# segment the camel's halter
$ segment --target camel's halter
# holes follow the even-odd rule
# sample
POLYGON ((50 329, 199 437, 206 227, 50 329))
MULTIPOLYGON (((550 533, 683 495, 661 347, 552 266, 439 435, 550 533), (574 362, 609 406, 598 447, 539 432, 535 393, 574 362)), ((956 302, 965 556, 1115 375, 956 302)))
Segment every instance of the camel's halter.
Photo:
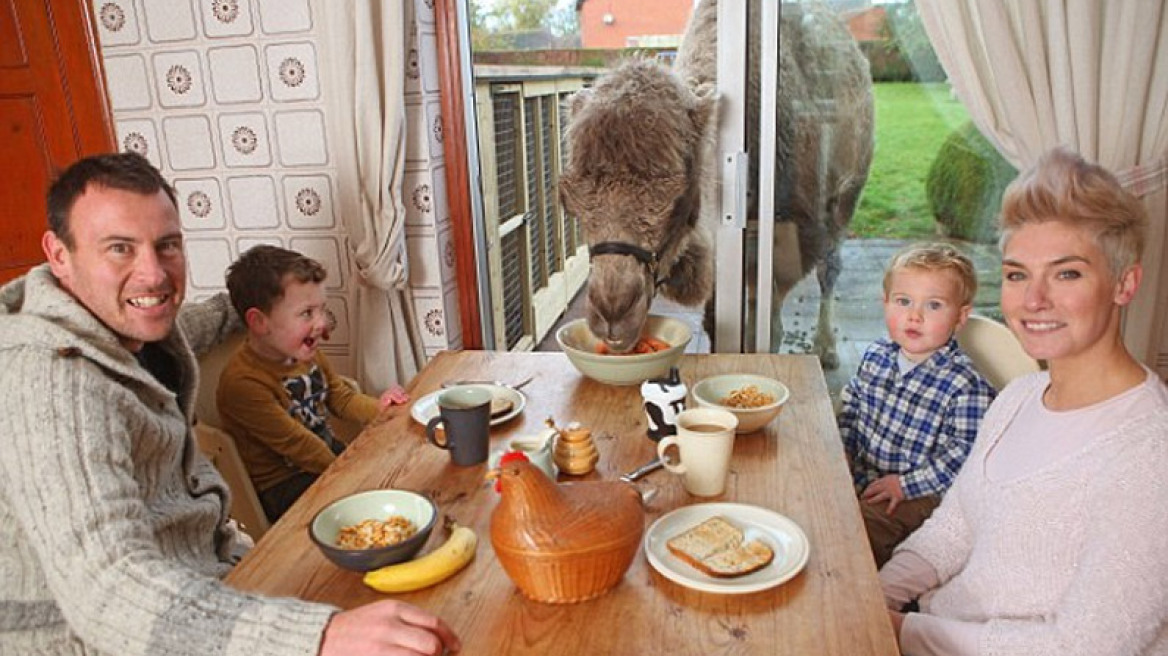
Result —
MULTIPOLYGON (((589 256, 590 262, 596 255, 627 255, 633 257, 646 267, 650 279, 654 281, 653 292, 666 283, 669 279, 659 277, 660 257, 673 242, 681 237, 684 231, 676 229, 667 231, 664 241, 655 252, 633 243, 618 241, 604 241, 589 246, 589 256)), ((696 186, 691 186, 687 193, 677 200, 673 209, 670 225, 677 225, 678 216, 689 204, 686 197, 696 193, 696 186)), ((687 166, 687 171, 692 170, 692 164, 687 166)))
POLYGON ((654 282, 654 290, 665 282, 665 278, 658 278, 659 258, 658 253, 653 252, 632 243, 615 241, 606 241, 589 246, 590 260, 598 255, 628 255, 633 257, 646 267, 651 278, 654 282))

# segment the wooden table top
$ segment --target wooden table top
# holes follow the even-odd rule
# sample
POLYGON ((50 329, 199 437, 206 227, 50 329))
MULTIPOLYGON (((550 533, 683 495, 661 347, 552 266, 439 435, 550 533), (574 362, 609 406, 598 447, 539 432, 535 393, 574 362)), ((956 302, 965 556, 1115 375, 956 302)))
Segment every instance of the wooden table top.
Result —
MULTIPOLYGON (((489 521, 498 497, 484 481, 485 466, 455 467, 446 452, 426 443, 423 427, 411 419, 408 405, 390 409, 387 421, 367 429, 226 578, 236 588, 319 601, 350 609, 386 597, 362 585, 361 574, 336 568, 311 544, 306 528, 314 513, 333 500, 353 492, 384 487, 408 488, 430 494, 441 510, 476 530, 480 540, 474 562, 454 577, 431 588, 396 596, 441 615, 462 638, 465 654, 771 654, 855 656, 898 653, 848 473, 825 382, 817 360, 809 355, 684 355, 680 365, 682 380, 691 388, 701 378, 722 372, 756 373, 778 378, 793 392, 782 414, 761 432, 737 438, 726 493, 703 499, 685 493, 679 477, 660 469, 635 483, 642 490, 657 490, 646 506, 646 528, 661 515, 688 504, 717 501, 753 504, 784 514, 802 527, 810 543, 810 558, 802 573, 777 588, 743 595, 710 594, 685 588, 656 573, 641 550, 621 583, 600 598, 574 605, 546 605, 524 599, 497 561, 489 540, 489 521)), ((620 387, 601 384, 579 375, 562 353, 441 352, 416 377, 409 391, 414 400, 452 380, 498 380, 517 383, 529 377, 526 411, 491 431, 492 449, 507 439, 537 433, 550 415, 560 427, 574 420, 591 429, 601 456, 595 472, 579 479, 561 475, 560 480, 614 479, 655 456, 655 444, 648 439, 638 386, 620 387)), ((424 552, 446 538, 437 528, 424 552)))

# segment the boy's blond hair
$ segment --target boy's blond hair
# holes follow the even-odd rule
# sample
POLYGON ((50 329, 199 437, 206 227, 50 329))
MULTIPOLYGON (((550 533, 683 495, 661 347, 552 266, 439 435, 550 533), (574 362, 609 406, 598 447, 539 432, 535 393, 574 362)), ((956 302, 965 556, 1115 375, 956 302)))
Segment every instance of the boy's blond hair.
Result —
POLYGON ((905 248, 893 256, 885 272, 883 280, 883 289, 886 299, 890 290, 892 276, 895 272, 907 269, 913 269, 931 272, 952 272, 959 282, 961 306, 972 305, 977 289, 976 273, 972 261, 966 255, 951 245, 943 243, 927 243, 915 244, 905 248))

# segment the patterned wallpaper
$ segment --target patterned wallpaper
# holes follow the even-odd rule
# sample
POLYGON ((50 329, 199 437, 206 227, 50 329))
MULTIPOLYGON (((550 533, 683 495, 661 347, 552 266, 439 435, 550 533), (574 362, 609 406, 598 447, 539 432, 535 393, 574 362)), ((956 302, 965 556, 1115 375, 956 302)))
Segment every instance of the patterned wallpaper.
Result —
MULTIPOLYGON (((93 0, 119 148, 142 153, 175 184, 187 240, 190 299, 201 299, 224 289, 224 270, 241 253, 257 243, 273 243, 302 252, 321 261, 330 272, 325 289, 339 325, 326 349, 339 371, 352 372, 358 345, 355 269, 349 257, 344 226, 333 201, 337 170, 328 146, 327 80, 320 77, 318 25, 312 12, 322 7, 343 11, 343 3, 305 0, 93 0)), ((407 24, 406 91, 407 148, 402 195, 405 203, 410 287, 418 329, 427 356, 462 344, 448 207, 446 201, 433 0, 405 0, 407 24)))

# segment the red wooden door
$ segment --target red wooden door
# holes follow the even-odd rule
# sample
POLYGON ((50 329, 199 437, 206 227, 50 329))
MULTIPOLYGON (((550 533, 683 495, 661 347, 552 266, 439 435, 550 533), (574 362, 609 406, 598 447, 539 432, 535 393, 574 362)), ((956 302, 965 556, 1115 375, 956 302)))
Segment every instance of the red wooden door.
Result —
POLYGON ((56 171, 85 155, 113 150, 115 142, 88 0, 0 0, 0 172, 0 278, 0 283, 13 279, 44 259, 39 242, 47 224, 45 192, 56 171))

